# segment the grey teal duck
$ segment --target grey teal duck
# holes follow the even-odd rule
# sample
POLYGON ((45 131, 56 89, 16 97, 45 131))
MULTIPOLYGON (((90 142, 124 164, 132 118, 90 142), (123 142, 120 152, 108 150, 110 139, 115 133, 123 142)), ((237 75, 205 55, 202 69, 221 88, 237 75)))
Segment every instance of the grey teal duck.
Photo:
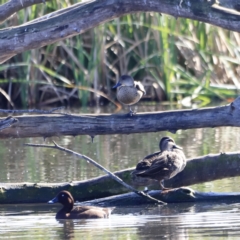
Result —
POLYGON ((134 114, 134 111, 132 111, 131 106, 132 105, 136 104, 142 97, 142 96, 146 94, 144 87, 141 83, 142 82, 134 81, 134 80, 131 76, 127 75, 122 75, 119 80, 118 83, 112 88, 117 88, 117 97, 118 101, 124 104, 124 105, 128 105, 130 108, 130 112, 129 112, 131 116, 134 114))

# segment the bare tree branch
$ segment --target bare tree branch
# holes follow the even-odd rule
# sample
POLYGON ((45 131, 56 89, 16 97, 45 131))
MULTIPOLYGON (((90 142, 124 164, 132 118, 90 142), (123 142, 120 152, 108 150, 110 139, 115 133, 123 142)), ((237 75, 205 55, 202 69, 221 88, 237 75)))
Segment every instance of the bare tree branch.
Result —
POLYGON ((24 144, 25 146, 36 147, 40 147, 57 149, 74 155, 87 161, 88 162, 89 162, 98 168, 106 173, 113 179, 125 187, 129 190, 133 192, 142 197, 145 197, 149 199, 155 203, 162 204, 167 204, 157 199, 153 198, 146 193, 135 189, 131 186, 127 184, 121 179, 116 175, 108 170, 92 159, 82 154, 78 153, 66 148, 64 148, 59 145, 55 142, 53 140, 54 146, 47 145, 41 144, 29 144, 31 143, 24 144))
POLYGON ((87 30, 107 21, 121 16, 125 14, 134 13, 142 11, 147 12, 154 12, 165 13, 176 17, 181 17, 193 19, 212 24, 227 29, 240 32, 240 19, 235 2, 232 0, 234 9, 229 12, 229 7, 221 6, 221 8, 216 7, 215 1, 200 1, 190 0, 186 1, 172 0, 90 0, 85 2, 76 4, 70 7, 50 14, 18 27, 3 29, 0 33, 0 64, 15 55, 27 50, 41 47, 82 33, 87 30))
POLYGON ((45 3, 45 1, 50 1, 48 0, 9 0, 9 1, 0 6, 0 23, 4 21, 13 14, 17 12, 22 9, 26 8, 33 5, 41 3, 45 3))

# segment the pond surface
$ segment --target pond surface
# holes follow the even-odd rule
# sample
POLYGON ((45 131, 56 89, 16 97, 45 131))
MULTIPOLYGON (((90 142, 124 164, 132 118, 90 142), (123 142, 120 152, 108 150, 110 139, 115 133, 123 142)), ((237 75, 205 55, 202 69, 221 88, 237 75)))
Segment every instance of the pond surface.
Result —
POLYGON ((226 204, 212 203, 190 204, 183 203, 181 204, 170 204, 166 206, 146 206, 126 208, 117 208, 109 219, 79 220, 61 220, 59 221, 55 219, 55 213, 60 206, 55 207, 43 205, 26 205, 0 206, 1 217, 0 215, 0 229, 1 239, 15 238, 22 239, 92 239, 96 240, 109 239, 171 239, 171 240, 186 239, 234 239, 239 237, 240 233, 240 204, 226 204))
MULTIPOLYGON (((229 204, 219 203, 179 204, 170 204, 166 206, 142 206, 127 208, 119 208, 115 209, 110 219, 59 221, 55 220, 55 214, 61 205, 26 205, 22 204, 16 205, 0 205, 0 229, 1 239, 7 238, 30 239, 157 239, 232 239, 240 235, 240 203, 229 204)), ((111 171, 115 171, 135 166, 138 161, 148 154, 157 151, 160 138, 167 136, 173 137, 178 145, 182 146, 187 157, 190 158, 211 153, 239 151, 240 141, 240 128, 222 127, 224 128, 213 128, 179 131, 175 134, 165 132, 141 134, 96 136, 92 141, 91 136, 65 137, 56 137, 45 140, 41 138, 17 139, 0 140, 0 182, 60 182, 77 181, 103 175, 103 173, 90 164, 83 160, 56 150, 50 149, 24 147, 23 143, 49 143, 53 140, 65 147, 89 156, 111 171)), ((235 177, 191 186, 195 190, 206 192, 212 191, 219 192, 240 192, 239 177, 235 177)), ((154 111, 159 110, 154 107, 154 111)))

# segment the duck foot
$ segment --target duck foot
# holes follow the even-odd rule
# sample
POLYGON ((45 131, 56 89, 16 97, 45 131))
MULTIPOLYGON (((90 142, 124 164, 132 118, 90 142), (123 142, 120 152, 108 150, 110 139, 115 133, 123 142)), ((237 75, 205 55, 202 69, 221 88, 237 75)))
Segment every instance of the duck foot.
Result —
POLYGON ((130 110, 128 114, 128 115, 132 116, 136 114, 136 112, 134 112, 130 107, 130 110))

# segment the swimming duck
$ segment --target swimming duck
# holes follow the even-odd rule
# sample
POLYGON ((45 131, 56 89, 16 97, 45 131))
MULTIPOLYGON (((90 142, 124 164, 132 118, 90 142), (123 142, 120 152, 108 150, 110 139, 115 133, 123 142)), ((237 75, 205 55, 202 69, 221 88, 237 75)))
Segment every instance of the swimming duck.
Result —
POLYGON ((129 115, 130 113, 131 117, 134 113, 134 111, 132 111, 131 106, 132 105, 136 104, 141 98, 142 96, 146 94, 144 87, 141 83, 142 82, 134 81, 134 80, 131 76, 127 75, 122 75, 119 80, 118 83, 112 88, 117 88, 117 100, 126 105, 129 105, 130 109, 129 115))
POLYGON ((165 179, 169 179, 175 176, 185 168, 186 164, 186 159, 181 147, 177 146, 172 138, 168 137, 163 137, 159 144, 160 151, 147 156, 138 163, 135 170, 131 173, 134 175, 140 177, 154 179, 159 181, 161 189, 165 190, 166 189, 161 182, 165 179))
POLYGON ((56 219, 78 219, 99 218, 108 218, 114 208, 104 208, 92 206, 77 206, 73 208, 74 204, 74 200, 70 192, 64 190, 60 192, 59 192, 57 196, 53 199, 48 202, 50 204, 60 202, 63 206, 63 207, 56 215, 56 219))

